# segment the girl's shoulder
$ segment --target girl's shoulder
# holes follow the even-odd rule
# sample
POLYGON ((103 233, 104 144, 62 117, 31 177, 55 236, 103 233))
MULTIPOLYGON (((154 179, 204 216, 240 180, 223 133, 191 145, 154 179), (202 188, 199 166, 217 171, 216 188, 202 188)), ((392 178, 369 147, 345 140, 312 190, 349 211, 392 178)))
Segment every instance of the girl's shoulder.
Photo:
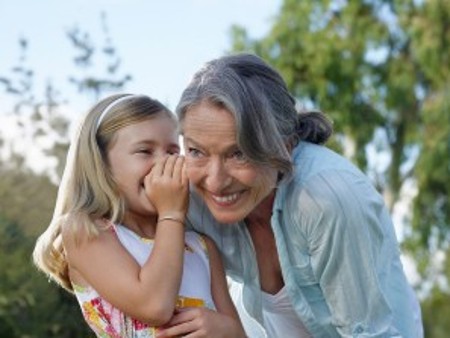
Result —
POLYGON ((63 215, 59 220, 61 228, 61 232, 64 240, 73 240, 78 243, 79 242, 87 239, 91 239, 103 234, 110 234, 115 233, 115 229, 113 224, 109 221, 105 219, 100 219, 92 220, 89 216, 79 215, 63 215))

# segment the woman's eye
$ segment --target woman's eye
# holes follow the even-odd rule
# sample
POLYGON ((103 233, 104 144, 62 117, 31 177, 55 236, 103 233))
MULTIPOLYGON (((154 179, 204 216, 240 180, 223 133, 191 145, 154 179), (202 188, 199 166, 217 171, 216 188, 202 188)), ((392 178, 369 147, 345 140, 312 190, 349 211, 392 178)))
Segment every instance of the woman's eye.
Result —
POLYGON ((167 154, 172 155, 176 154, 180 154, 180 149, 171 149, 167 151, 167 154))
POLYGON ((201 156, 202 155, 200 151, 198 149, 194 148, 188 148, 187 151, 188 155, 192 157, 195 157, 196 158, 201 156))
POLYGON ((238 150, 232 152, 230 157, 233 159, 240 161, 246 161, 247 159, 247 158, 242 151, 238 150))

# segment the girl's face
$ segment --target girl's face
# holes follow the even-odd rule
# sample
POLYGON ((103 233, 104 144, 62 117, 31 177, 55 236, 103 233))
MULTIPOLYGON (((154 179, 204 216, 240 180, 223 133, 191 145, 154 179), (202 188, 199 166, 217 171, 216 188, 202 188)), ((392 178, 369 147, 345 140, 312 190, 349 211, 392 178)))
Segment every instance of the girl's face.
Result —
POLYGON ((150 119, 127 126, 117 131, 109 148, 108 153, 108 160, 113 177, 125 200, 126 206, 125 219, 137 219, 141 218, 148 219, 148 215, 155 215, 156 211, 154 207, 147 197, 144 186, 144 178, 150 171, 156 160, 169 154, 179 153, 180 149, 178 143, 178 135, 175 121, 163 114, 159 114, 150 119))
POLYGON ((274 191, 277 175, 276 169, 259 167, 249 162, 238 146, 236 139, 235 121, 233 115, 226 109, 204 102, 190 109, 186 113, 183 123, 184 144, 188 177, 191 183, 202 198, 215 218, 221 223, 230 223, 242 220, 253 212, 257 213, 259 204, 274 191))

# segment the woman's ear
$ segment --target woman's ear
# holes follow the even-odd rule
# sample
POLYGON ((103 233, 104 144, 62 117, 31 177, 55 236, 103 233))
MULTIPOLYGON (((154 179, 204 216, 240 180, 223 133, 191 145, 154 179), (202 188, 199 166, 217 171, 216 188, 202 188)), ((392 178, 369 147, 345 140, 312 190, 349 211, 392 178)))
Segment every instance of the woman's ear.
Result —
POLYGON ((282 180, 284 176, 284 174, 280 172, 278 172, 277 177, 276 185, 278 186, 278 185, 282 180))
POLYGON ((297 142, 293 142, 295 141, 291 139, 292 140, 290 140, 285 143, 286 149, 291 156, 293 151, 293 150, 295 147, 297 142))

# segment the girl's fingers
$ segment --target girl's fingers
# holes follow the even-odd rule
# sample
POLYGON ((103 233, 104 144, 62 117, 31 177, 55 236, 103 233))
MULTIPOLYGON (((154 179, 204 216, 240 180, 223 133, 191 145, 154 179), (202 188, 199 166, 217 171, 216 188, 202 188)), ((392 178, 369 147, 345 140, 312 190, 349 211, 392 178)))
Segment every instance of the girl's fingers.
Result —
POLYGON ((163 175, 167 177, 173 177, 173 175, 174 167, 178 157, 177 155, 169 155, 165 163, 164 168, 163 175))
POLYGON ((160 160, 156 161, 150 172, 150 175, 154 177, 158 176, 162 176, 165 170, 167 159, 168 161, 168 157, 165 157, 160 160))
POLYGON ((184 166, 184 157, 182 156, 178 156, 174 165, 173 172, 173 178, 181 182, 182 182, 182 178, 184 166))
POLYGON ((188 185, 189 181, 187 173, 187 169, 185 164, 182 169, 182 175, 181 179, 182 185, 188 185))

